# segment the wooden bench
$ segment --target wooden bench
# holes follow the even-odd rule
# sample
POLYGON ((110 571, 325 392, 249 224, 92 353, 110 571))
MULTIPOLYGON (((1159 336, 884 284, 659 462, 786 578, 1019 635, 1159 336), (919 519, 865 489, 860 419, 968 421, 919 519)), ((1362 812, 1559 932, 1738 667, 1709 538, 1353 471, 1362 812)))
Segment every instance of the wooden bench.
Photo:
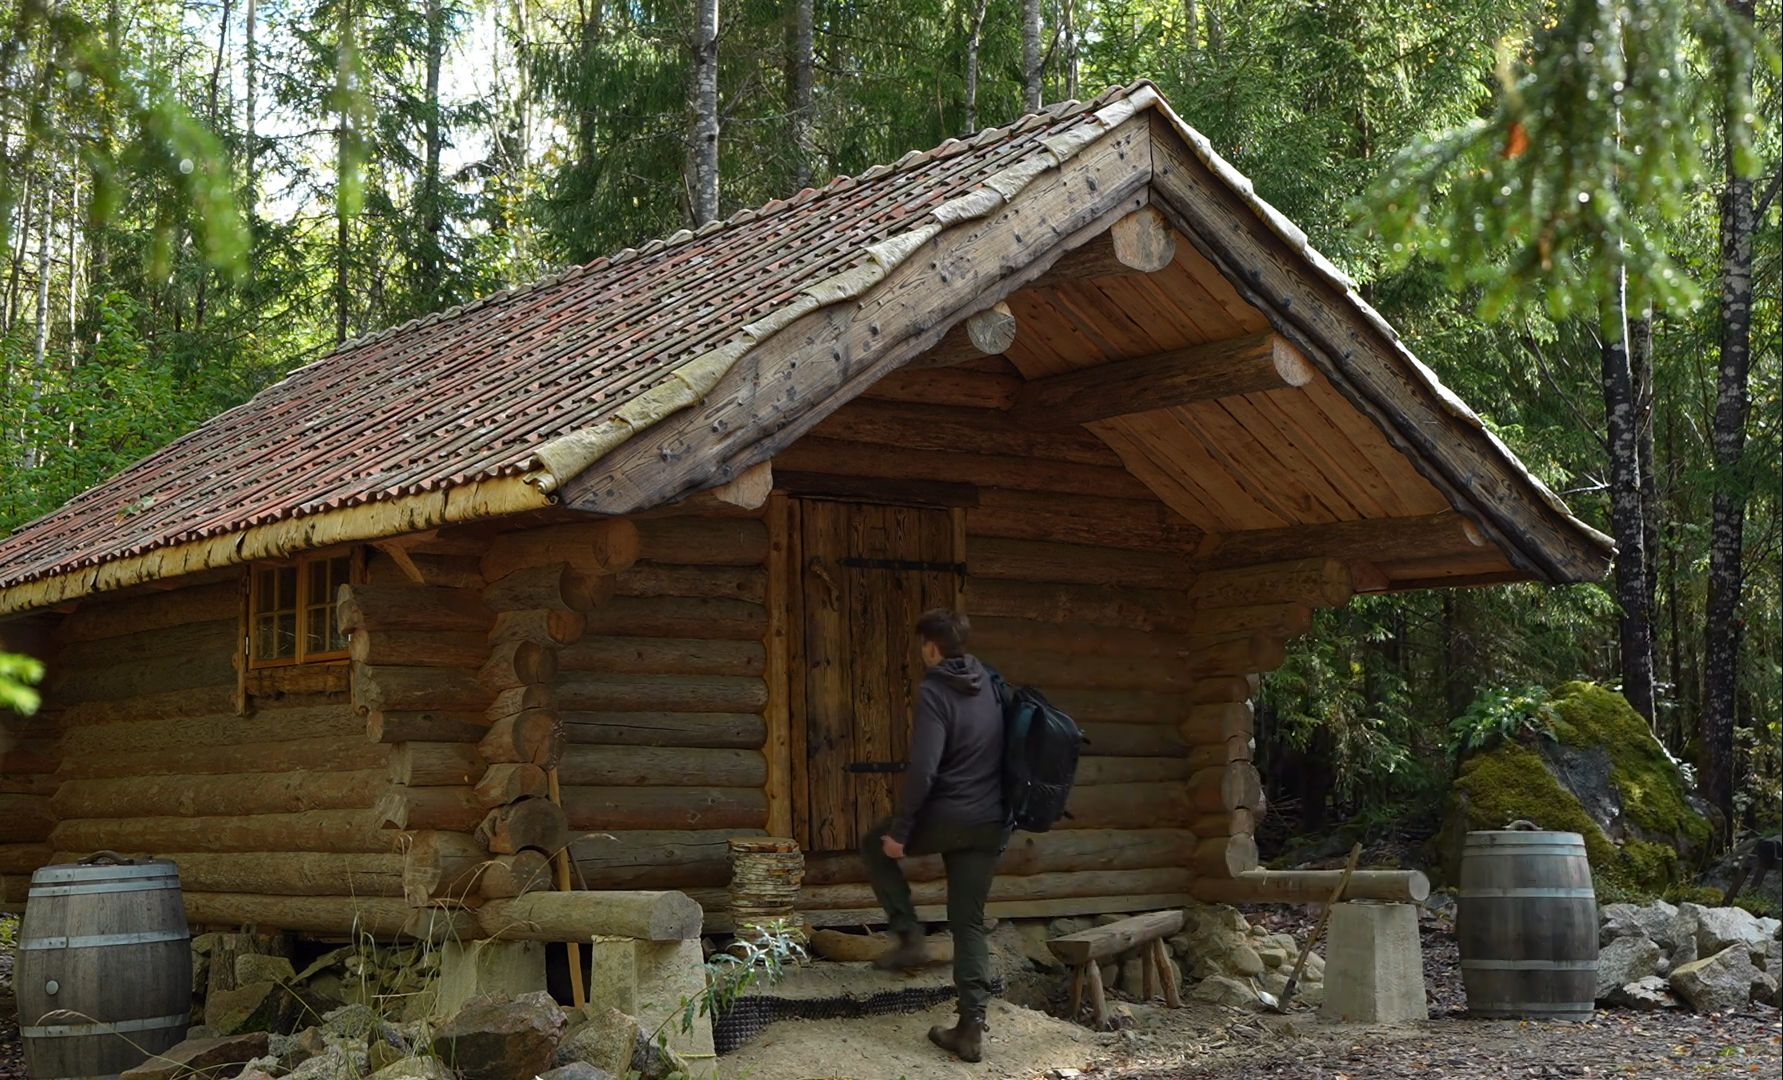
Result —
POLYGON ((1072 966, 1070 997, 1070 1016, 1075 1020, 1081 1008, 1084 990, 1087 982, 1095 1025, 1099 1029, 1106 1027, 1108 1018, 1106 994, 1100 970, 1100 961, 1142 947, 1144 997, 1149 1001, 1157 992, 1161 983, 1167 1007, 1177 1008, 1181 1005, 1180 988, 1172 975, 1169 951, 1163 939, 1181 930, 1184 921, 1183 912, 1179 909, 1133 916, 1113 923, 1048 940, 1048 947, 1058 959, 1072 966))

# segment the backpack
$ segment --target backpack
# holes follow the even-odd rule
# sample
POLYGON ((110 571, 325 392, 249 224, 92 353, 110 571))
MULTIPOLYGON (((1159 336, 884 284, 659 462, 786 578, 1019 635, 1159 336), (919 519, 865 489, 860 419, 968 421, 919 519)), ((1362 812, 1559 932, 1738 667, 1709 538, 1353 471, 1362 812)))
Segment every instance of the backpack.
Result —
POLYGON ((1032 832, 1048 832, 1059 819, 1071 817, 1066 808, 1082 746, 1089 742, 1073 719, 1050 703, 1040 691, 1031 687, 1011 687, 991 668, 991 684, 1003 711, 1005 725, 1003 783, 1006 820, 1014 829, 1032 832))

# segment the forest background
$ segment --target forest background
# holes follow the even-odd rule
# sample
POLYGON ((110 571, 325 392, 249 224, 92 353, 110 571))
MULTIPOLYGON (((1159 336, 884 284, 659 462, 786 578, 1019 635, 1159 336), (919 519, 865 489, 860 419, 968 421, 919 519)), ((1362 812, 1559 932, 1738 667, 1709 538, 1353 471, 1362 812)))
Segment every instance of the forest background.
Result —
MULTIPOLYGON (((1623 552, 1611 581, 1565 588, 1498 587, 1362 599, 1319 620, 1264 687, 1258 734, 1278 830, 1382 831, 1432 820, 1463 747, 1539 712, 1545 688, 1578 676, 1621 688, 1739 829, 1777 830, 1783 760, 1780 471, 1779 96, 1775 62, 1779 0, 779 0, 0 0, 0 380, 0 532, 24 523, 354 335, 364 334, 1017 117, 1038 105, 1146 77, 1362 288, 1426 361, 1578 514, 1616 536, 1623 552)), ((30 707, 31 663, 0 656, 0 706, 30 707)))

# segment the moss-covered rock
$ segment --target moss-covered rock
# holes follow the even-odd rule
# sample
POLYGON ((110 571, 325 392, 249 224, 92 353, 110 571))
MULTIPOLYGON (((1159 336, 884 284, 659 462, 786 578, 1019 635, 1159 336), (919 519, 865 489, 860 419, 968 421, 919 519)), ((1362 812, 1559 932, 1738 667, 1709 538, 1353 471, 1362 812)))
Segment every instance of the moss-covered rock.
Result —
POLYGON ((1444 877, 1456 881, 1467 831, 1500 828, 1520 818, 1545 829, 1578 832, 1583 837, 1601 899, 1656 894, 1680 882, 1706 847, 1712 830, 1709 821, 1693 807, 1683 774, 1622 696, 1594 684, 1573 681, 1558 688, 1550 699, 1554 717, 1551 735, 1527 735, 1523 741, 1506 741, 1471 754, 1461 762, 1438 841, 1444 877))

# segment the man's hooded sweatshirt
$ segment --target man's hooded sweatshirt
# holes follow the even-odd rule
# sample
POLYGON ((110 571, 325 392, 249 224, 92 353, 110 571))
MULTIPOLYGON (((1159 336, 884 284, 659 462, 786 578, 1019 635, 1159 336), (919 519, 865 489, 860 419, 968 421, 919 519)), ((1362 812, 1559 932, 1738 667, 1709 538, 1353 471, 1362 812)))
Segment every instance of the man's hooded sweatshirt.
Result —
POLYGON ((1004 817, 1002 794, 1003 716, 986 669, 974 656, 949 657, 928 670, 920 686, 904 787, 887 835, 903 843, 919 825, 972 826, 1003 823, 1004 817))

